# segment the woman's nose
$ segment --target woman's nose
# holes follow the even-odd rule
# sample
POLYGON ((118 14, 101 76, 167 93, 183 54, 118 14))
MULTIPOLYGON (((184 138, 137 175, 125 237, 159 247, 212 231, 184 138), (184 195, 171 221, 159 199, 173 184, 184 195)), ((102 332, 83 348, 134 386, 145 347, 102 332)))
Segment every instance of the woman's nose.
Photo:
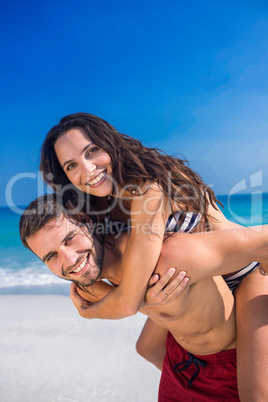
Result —
POLYGON ((82 173, 84 176, 88 176, 92 174, 96 169, 96 166, 94 162, 89 160, 84 160, 81 165, 81 169, 82 173))

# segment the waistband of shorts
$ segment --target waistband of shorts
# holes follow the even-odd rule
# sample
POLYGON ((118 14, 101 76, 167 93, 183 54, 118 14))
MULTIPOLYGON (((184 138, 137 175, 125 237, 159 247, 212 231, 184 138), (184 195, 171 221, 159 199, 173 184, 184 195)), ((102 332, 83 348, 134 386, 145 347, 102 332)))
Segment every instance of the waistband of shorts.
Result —
POLYGON ((236 361, 236 348, 232 349, 224 350, 222 351, 214 354, 204 355, 193 355, 200 359, 205 361, 211 364, 216 364, 221 363, 219 364, 226 363, 235 363, 236 361))
MULTIPOLYGON (((226 363, 236 363, 236 348, 232 348, 234 349, 229 349, 218 352, 213 354, 203 355, 191 354, 201 360, 203 360, 211 364, 216 364, 221 363, 219 364, 226 363)), ((172 334, 169 333, 173 339, 177 344, 178 348, 179 348, 184 351, 185 354, 190 353, 185 349, 179 344, 176 341, 173 337, 172 334)))

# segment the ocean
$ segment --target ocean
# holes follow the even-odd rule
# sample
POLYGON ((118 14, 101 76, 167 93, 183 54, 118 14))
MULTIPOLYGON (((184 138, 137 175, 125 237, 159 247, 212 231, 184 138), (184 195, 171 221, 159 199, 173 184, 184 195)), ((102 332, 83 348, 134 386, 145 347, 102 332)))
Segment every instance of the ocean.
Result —
MULTIPOLYGON (((20 240, 18 228, 20 216, 12 211, 8 208, 0 207, 0 294, 8 294, 21 293, 32 294, 46 293, 59 294, 68 294, 69 290, 69 283, 58 278, 50 272, 46 266, 32 253, 23 247, 20 240)), ((268 224, 268 194, 255 193, 255 194, 234 195, 230 197, 226 195, 217 196, 224 206, 223 212, 228 219, 245 226, 268 224)))

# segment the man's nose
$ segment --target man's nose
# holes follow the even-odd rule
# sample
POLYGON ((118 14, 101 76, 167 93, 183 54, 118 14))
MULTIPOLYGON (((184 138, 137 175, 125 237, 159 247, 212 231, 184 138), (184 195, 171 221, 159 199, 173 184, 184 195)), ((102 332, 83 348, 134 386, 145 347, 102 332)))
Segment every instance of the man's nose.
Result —
POLYGON ((66 247, 62 250, 61 254, 62 264, 65 268, 75 265, 77 261, 78 257, 78 256, 75 250, 74 250, 70 248, 66 247))

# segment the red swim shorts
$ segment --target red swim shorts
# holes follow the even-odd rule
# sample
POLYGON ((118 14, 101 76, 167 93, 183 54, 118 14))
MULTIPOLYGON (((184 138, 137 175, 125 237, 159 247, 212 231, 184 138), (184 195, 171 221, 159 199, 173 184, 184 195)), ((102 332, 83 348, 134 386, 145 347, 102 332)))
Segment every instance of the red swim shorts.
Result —
POLYGON ((179 345, 169 332, 167 339, 166 352, 159 388, 159 393, 158 402, 176 402, 180 401, 209 402, 207 401, 230 402, 239 401, 237 385, 236 356, 236 349, 230 349, 215 354, 199 356, 189 353, 179 345))

